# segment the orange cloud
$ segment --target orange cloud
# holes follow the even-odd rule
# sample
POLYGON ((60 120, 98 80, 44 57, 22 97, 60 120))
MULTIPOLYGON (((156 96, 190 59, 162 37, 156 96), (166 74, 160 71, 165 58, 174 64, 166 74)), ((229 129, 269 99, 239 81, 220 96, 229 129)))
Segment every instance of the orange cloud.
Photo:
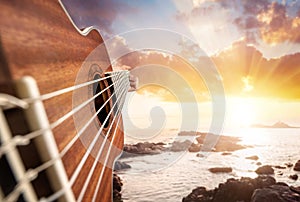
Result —
MULTIPOLYGON (((131 67, 131 69, 136 69, 143 68, 143 71, 132 71, 139 79, 139 86, 145 86, 137 92, 138 93, 155 95, 165 101, 176 101, 176 97, 186 102, 194 101, 194 97, 198 101, 209 100, 207 89, 203 79, 187 61, 175 55, 167 55, 167 54, 154 51, 146 51, 138 52, 134 51, 120 58, 117 65, 122 66, 131 67)), ((205 61, 203 58, 203 67, 207 66, 205 61)))
POLYGON ((300 99, 300 52, 292 55, 287 55, 280 58, 267 60, 254 46, 250 46, 244 41, 239 41, 232 45, 232 47, 213 57, 213 59, 222 75, 226 93, 227 95, 240 96, 267 97, 289 99, 300 99))
MULTIPOLYGON (((220 78, 223 83, 226 96, 245 96, 267 98, 296 99, 300 99, 300 53, 289 55, 274 59, 266 59, 254 46, 250 46, 244 41, 238 41, 229 48, 211 58, 220 72, 220 78)), ((151 82, 156 83, 160 83, 164 81, 164 85, 175 92, 169 92, 167 88, 151 85, 139 91, 141 93, 155 95, 166 101, 175 101, 174 94, 182 97, 184 101, 190 101, 191 96, 187 95, 187 88, 191 89, 198 101, 208 101, 210 98, 208 90, 201 75, 198 75, 189 64, 177 56, 164 54, 154 51, 150 52, 133 52, 123 57, 119 62, 133 68, 138 68, 144 65, 149 65, 145 71, 140 71, 137 75, 141 85, 151 82), (160 67, 163 66, 169 68, 171 73, 161 72, 160 67), (180 77, 184 82, 177 80, 180 77), (179 77, 174 76, 174 71, 179 77)), ((200 60, 204 69, 207 65, 207 59, 204 58, 200 60)))

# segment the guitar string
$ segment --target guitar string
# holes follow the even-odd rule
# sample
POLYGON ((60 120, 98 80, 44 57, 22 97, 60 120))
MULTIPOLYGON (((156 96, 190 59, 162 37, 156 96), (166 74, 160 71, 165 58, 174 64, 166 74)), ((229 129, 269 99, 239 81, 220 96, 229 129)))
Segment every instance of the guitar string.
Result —
MULTIPOLYGON (((34 179, 39 172, 46 169, 52 165, 53 165, 54 161, 61 159, 62 156, 60 154, 59 156, 53 159, 53 161, 51 160, 47 162, 46 162, 40 166, 35 169, 30 169, 27 171, 25 176, 27 176, 28 177, 24 177, 24 181, 23 178, 18 184, 14 190, 14 191, 9 194, 10 195, 5 198, 10 200, 7 201, 12 201, 9 199, 18 197, 21 192, 22 192, 23 189, 21 185, 25 183, 19 183, 23 181, 25 182, 26 179, 30 179, 34 179), (17 197, 12 197, 12 196, 16 196, 17 197), (16 193, 13 193, 14 192, 16 193)), ((100 112, 101 108, 97 111, 100 112)), ((126 82, 126 79, 122 79, 125 80, 126 82)), ((106 120, 105 123, 107 120, 106 118, 106 120)), ((78 136, 77 134, 76 137, 78 136)), ((32 180, 28 180, 30 181, 32 180)), ((103 106, 102 107, 103 109, 103 106)))
MULTIPOLYGON (((99 177, 100 180, 102 180, 103 173, 104 173, 107 162, 111 149, 114 144, 113 145, 116 136, 116 132, 118 127, 119 127, 119 123, 121 119, 119 118, 122 116, 119 116, 118 119, 116 126, 116 128, 114 132, 114 135, 111 140, 110 145, 108 149, 104 164, 102 168, 101 173, 99 177)), ((99 188, 97 187, 101 184, 98 185, 99 181, 98 182, 96 188, 94 192, 93 199, 93 201, 95 201, 94 198, 96 199, 96 198, 98 191, 99 188)), ((82 194, 82 196, 83 197, 78 199, 81 199, 79 200, 77 201, 82 201, 82 199, 83 198, 86 191, 85 189, 84 194, 82 194)))
MULTIPOLYGON (((90 145, 88 149, 90 152, 91 150, 94 146, 101 133, 103 129, 105 124, 113 111, 113 110, 117 103, 117 101, 116 101, 113 106, 106 118, 104 122, 101 127, 96 136, 90 145)), ((89 154, 90 153, 86 153, 80 163, 78 167, 77 167, 70 180, 71 184, 76 179, 78 174, 79 174, 79 172, 83 166, 83 165, 85 162, 89 154)), ((126 90, 128 90, 127 86, 125 89, 125 86, 122 93, 126 93, 126 90)), ((106 138, 108 137, 106 136, 105 136, 106 138)))
MULTIPOLYGON (((106 103, 103 103, 99 110, 94 114, 90 120, 86 123, 85 124, 72 139, 65 147, 61 152, 63 156, 70 148, 71 148, 76 141, 82 134, 90 124, 93 121, 103 108, 112 98, 116 93, 115 92, 104 102, 106 103)), ((122 84, 125 80, 126 82, 126 77, 121 80, 122 84)))
MULTIPOLYGON (((74 172, 71 178, 71 180, 69 180, 69 182, 68 186, 64 188, 59 190, 52 195, 47 198, 48 199, 44 199, 41 201, 52 201, 57 199, 58 198, 66 191, 65 188, 71 188, 73 184, 77 178, 79 173, 75 175, 74 172)), ((126 91, 128 90, 129 82, 127 85, 127 88, 123 88, 122 92, 122 96, 121 97, 124 103, 126 96, 126 91)), ((104 127, 100 128, 96 135, 98 137, 94 138, 94 141, 98 139, 103 129, 103 128, 104 127)), ((102 145, 103 145, 107 142, 105 141, 110 141, 106 138, 109 136, 105 136, 105 140, 104 138, 102 145)), ((92 144, 92 148, 94 146, 92 142, 87 150, 88 151, 90 151, 92 144)), ((77 169, 80 171, 82 169, 83 165, 83 164, 81 166, 76 168, 77 169)), ((118 107, 118 112, 121 112, 120 109, 123 109, 118 107)), ((114 123, 115 119, 116 116, 115 115, 113 121, 114 123)), ((85 162, 86 159, 85 159, 83 163, 85 162)), ((112 110, 109 112, 112 112, 113 108, 112 110)), ((121 116, 119 115, 117 116, 119 117, 121 116)), ((82 159, 80 163, 81 163, 83 159, 82 159)), ((86 154, 88 154, 87 152, 86 154)), ((109 115, 108 116, 109 118, 109 115)), ((107 122, 107 119, 106 120, 107 122)))
POLYGON ((95 83, 112 77, 114 76, 114 73, 116 73, 120 71, 128 71, 129 70, 119 70, 119 71, 109 72, 105 73, 107 74, 111 74, 111 75, 104 77, 102 77, 98 79, 89 81, 79 84, 77 84, 73 86, 67 87, 62 89, 41 95, 39 97, 33 98, 27 98, 23 99, 25 102, 30 103, 37 101, 37 100, 40 101, 46 100, 60 95, 73 91, 81 88, 95 83))
MULTIPOLYGON (((99 176, 98 183, 97 181, 96 189, 95 189, 92 201, 95 202, 96 200, 97 194, 100 187, 101 182, 104 174, 105 169, 103 169, 102 168, 101 173, 99 176)), ((107 165, 108 159, 111 149, 112 148, 115 136, 113 136, 108 150, 106 157, 104 164, 103 168, 104 167, 107 165)), ((123 106, 125 102, 124 102, 123 102, 121 107, 123 108, 123 106)), ((125 101, 125 99, 123 100, 125 101)), ((119 121, 118 122, 119 124, 119 121)))
POLYGON ((11 150, 13 147, 18 146, 24 146, 29 144, 31 139, 37 138, 37 137, 41 135, 45 132, 51 130, 52 130, 58 126, 66 120, 84 107, 92 101, 97 97, 110 88, 113 84, 104 89, 100 92, 95 95, 91 98, 82 103, 64 115, 54 122, 50 124, 49 123, 49 127, 43 128, 29 133, 25 135, 17 135, 13 137, 10 141, 0 147, 0 157, 11 150))
MULTIPOLYGON (((34 169, 28 169, 24 176, 25 176, 23 179, 19 180, 18 184, 14 187, 17 187, 3 200, 6 201, 15 201, 20 194, 22 193, 24 184, 29 182, 36 178, 38 174, 39 173, 44 170, 48 168, 56 162, 56 161, 61 159, 61 155, 60 155, 46 162, 34 169)), ((106 119, 103 123, 104 126, 105 124, 108 119, 106 117, 106 119)), ((71 185, 69 180, 70 187, 69 185, 69 189, 70 188, 74 182, 73 181, 71 185)), ((103 128, 99 130, 101 130, 104 128, 102 127, 103 128)), ((126 92, 125 90, 124 93, 126 92)), ((99 134, 98 132, 97 134, 99 134)), ((63 191, 62 193, 64 193, 63 191)), ((112 109, 113 111, 113 108, 112 109)))
MULTIPOLYGON (((78 198, 77 201, 82 201, 82 200, 84 196, 89 183, 96 167, 98 160, 99 159, 101 154, 104 147, 104 144, 102 144, 100 149, 97 155, 97 156, 94 161, 92 168, 91 168, 83 186, 83 188, 82 188, 78 198)), ((120 115, 118 115, 119 117, 118 116, 117 126, 116 124, 115 128, 111 142, 113 142, 115 137, 115 136, 118 126, 120 118, 120 115)), ((125 100, 126 96, 124 96, 121 101, 120 104, 120 108, 123 109, 123 107, 125 100)), ((118 91, 116 93, 117 95, 119 92, 120 87, 117 83, 116 85, 116 89, 114 90, 118 91)), ((109 134, 111 129, 112 129, 113 124, 112 123, 107 133, 109 134)), ((106 163, 104 163, 103 166, 104 168, 106 165, 106 163)), ((109 151, 106 153, 108 154, 111 152, 109 151)), ((114 121, 114 120, 112 121, 113 123, 114 121)), ((115 119, 115 117, 113 118, 115 119)))
POLYGON ((51 130, 52 130, 61 124, 66 120, 69 118, 88 104, 101 94, 107 90, 114 85, 116 84, 114 82, 113 84, 107 87, 100 92, 98 93, 88 100, 82 103, 64 115, 54 122, 48 125, 50 126, 48 127, 33 131, 25 135, 17 135, 13 137, 10 141, 0 147, 0 157, 11 150, 13 147, 18 146, 24 146, 29 144, 31 139, 35 138, 41 135, 45 132, 51 130))
MULTIPOLYGON (((52 201, 58 199, 65 191, 66 190, 61 190, 59 191, 48 198, 47 197, 47 201, 52 201)), ((116 133, 116 129, 117 130, 121 115, 119 113, 118 115, 118 120, 117 125, 114 132, 113 137, 113 139, 116 133)), ((125 102, 126 94, 123 94, 122 103, 124 103, 125 102)), ((77 201, 81 201, 81 199, 84 195, 83 193, 83 195, 78 197, 77 201)), ((102 153, 100 149, 97 155, 99 157, 100 154, 102 153)), ((106 139, 106 140, 104 140, 102 145, 106 144, 106 142, 104 141, 110 141, 106 139)), ((89 174, 89 176, 93 174, 94 171, 90 171, 89 174)), ((85 182, 84 189, 88 188, 85 186, 87 186, 85 182)), ((112 125, 114 121, 115 123, 115 117, 116 117, 115 115, 113 122, 112 120, 112 125)), ((94 162, 93 168, 94 166, 96 161, 97 164, 96 158, 94 162)), ((69 187, 73 186, 71 185, 69 186, 67 187, 69 187)), ((80 195, 82 194, 82 190, 80 194, 80 195)), ((123 108, 118 108, 121 109, 123 108)), ((84 192, 86 191, 85 189, 84 192)))

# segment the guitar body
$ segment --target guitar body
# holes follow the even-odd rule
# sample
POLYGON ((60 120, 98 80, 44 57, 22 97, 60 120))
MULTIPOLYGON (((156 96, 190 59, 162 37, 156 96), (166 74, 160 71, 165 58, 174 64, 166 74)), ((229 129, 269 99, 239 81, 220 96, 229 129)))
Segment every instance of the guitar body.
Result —
MULTIPOLYGON (((87 36, 83 36, 75 29, 58 1, 38 0, 1 0, 0 5, 0 66, 0 93, 6 93, 17 97, 14 82, 25 76, 30 76, 35 79, 41 95, 73 86, 84 61, 88 56, 103 40, 96 30, 91 31, 87 36)), ((107 151, 108 145, 105 145, 100 158, 109 155, 108 162, 104 165, 103 161, 98 161, 84 194, 83 201, 91 201, 94 195, 99 180, 102 180, 96 196, 96 201, 112 201, 112 169, 115 158, 119 155, 123 145, 122 119, 117 126, 113 126, 116 135, 112 142, 115 147, 120 149, 112 152, 107 151), (99 176, 104 172, 103 177, 99 176)), ((78 138, 67 152, 61 159, 67 178, 71 178, 84 155, 89 151, 86 144, 82 140, 95 138, 95 134, 84 134, 85 136, 78 138)), ((52 123, 72 110, 74 103, 73 92, 68 92, 44 101, 44 106, 49 122, 52 123)), ((72 116, 52 130, 58 151, 61 152, 70 141, 77 135, 78 130, 72 116)), ((76 200, 77 200, 96 158, 91 152, 86 160, 75 181, 70 188, 76 200)), ((12 133, 24 134, 32 130, 20 116, 21 112, 15 112, 8 110, 6 114, 12 133)), ((102 50, 98 51, 96 66, 90 67, 89 74, 96 75, 102 75, 106 72, 112 71, 108 55, 104 45, 102 50)), ((40 159, 39 148, 28 149, 18 146, 18 152, 26 151, 20 154, 27 170, 39 164, 31 159, 40 159)), ((112 135, 103 133, 98 139, 96 146, 100 147, 101 143, 105 143, 104 137, 108 136, 107 140, 112 140, 112 135)), ((43 185, 49 182, 38 181, 32 182, 34 189, 44 189, 43 185)), ((38 198, 47 197, 53 193, 47 191, 37 193, 38 198)), ((92 76, 83 75, 82 80, 87 82, 92 76)), ((46 172, 45 177, 37 177, 43 179, 52 178, 46 172)), ((92 124, 98 124, 101 128, 101 121, 95 120, 92 124)), ((82 99, 93 96, 87 92, 82 99)), ((4 197, 9 194, 2 190, 4 197)), ((5 174, 1 171, 2 180, 5 174)), ((55 191, 50 182, 50 187, 55 191)), ((87 108, 93 110, 92 106, 87 108)))

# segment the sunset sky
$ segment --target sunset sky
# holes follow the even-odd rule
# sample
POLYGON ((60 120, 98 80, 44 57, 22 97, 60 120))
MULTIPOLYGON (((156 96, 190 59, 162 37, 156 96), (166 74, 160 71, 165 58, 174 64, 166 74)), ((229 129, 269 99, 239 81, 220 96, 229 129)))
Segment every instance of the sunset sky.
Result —
MULTIPOLYGON (((94 0, 93 5, 86 5, 80 10, 78 5, 69 6, 70 14, 77 15, 75 22, 80 28, 92 25, 98 25, 105 39, 116 36, 121 36, 116 38, 126 45, 121 33, 137 29, 152 28, 157 28, 170 30, 186 36, 195 42, 209 57, 220 73, 220 79, 224 86, 226 101, 226 125, 234 125, 245 126, 255 123, 261 123, 272 124, 277 121, 284 121, 292 125, 300 125, 300 0, 280 0, 276 1, 264 0, 168 0, 161 1, 157 0, 146 1, 134 0, 128 0, 98 1, 94 0)), ((132 69, 148 64, 149 71, 139 72, 140 81, 143 85, 143 77, 152 78, 154 84, 159 78, 156 66, 167 66, 181 75, 191 87, 197 99, 201 119, 205 124, 209 123, 212 109, 208 103, 212 100, 205 84, 201 78, 195 78, 192 68, 178 57, 157 51, 138 51, 125 56, 118 61, 117 65, 132 69)), ((166 89, 152 85, 143 87, 138 94, 128 96, 131 100, 127 110, 127 116, 142 117, 149 112, 148 108, 151 105, 169 106, 164 108, 166 114, 170 117, 180 114, 180 107, 175 101, 177 97, 166 89), (144 114, 137 109, 136 105, 145 110, 144 114), (148 101, 141 103, 143 99, 148 101)), ((185 89, 170 77, 165 79, 169 81, 169 87, 178 89, 179 94, 184 94, 185 89)), ((65 4, 68 5, 69 0, 64 0, 65 4)), ((188 98, 185 102, 189 102, 188 98)))

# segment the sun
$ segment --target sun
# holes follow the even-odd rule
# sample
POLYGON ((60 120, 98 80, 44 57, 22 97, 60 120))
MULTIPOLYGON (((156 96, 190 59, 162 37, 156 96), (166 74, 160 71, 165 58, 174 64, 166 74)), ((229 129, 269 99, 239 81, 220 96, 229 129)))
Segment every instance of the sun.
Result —
POLYGON ((252 102, 246 99, 235 99, 234 101, 229 104, 228 111, 227 115, 231 125, 235 126, 236 127, 248 127, 252 124, 255 123, 256 115, 256 111, 255 107, 252 102))

